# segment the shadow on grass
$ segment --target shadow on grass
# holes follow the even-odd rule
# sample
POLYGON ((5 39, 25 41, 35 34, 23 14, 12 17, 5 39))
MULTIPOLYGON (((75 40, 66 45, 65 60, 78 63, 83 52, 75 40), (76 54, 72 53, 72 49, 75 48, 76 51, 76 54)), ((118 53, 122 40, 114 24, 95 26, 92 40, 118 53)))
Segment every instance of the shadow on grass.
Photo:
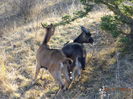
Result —
MULTIPOLYGON (((37 83, 30 82, 25 85, 18 88, 17 93, 20 93, 20 97, 24 96, 26 92, 33 88, 33 87, 37 85, 38 86, 42 86, 40 84, 36 82, 37 83)), ((37 81, 38 81, 38 80, 37 79, 37 81)))
MULTIPOLYGON (((102 60, 102 59, 95 57, 94 56, 90 63, 87 64, 86 69, 87 70, 82 71, 82 74, 80 79, 74 82, 70 88, 71 89, 69 89, 62 94, 62 97, 64 97, 64 99, 78 98, 82 98, 86 97, 88 99, 92 99, 99 98, 99 89, 103 87, 105 85, 110 85, 110 83, 113 83, 112 77, 114 77, 114 69, 116 68, 110 66, 114 64, 108 64, 108 61, 111 59, 107 60, 106 59, 106 58, 102 60)), ((53 94, 55 94, 57 90, 51 90, 46 93, 47 96, 49 93, 49 98, 52 98, 53 96, 53 94)), ((112 58, 114 58, 113 56, 112 58)))
MULTIPOLYGON (((118 97, 124 99, 124 97, 127 97, 126 95, 130 93, 129 92, 118 90, 118 88, 125 88, 124 82, 118 82, 117 75, 117 74, 119 70, 117 72, 117 65, 118 61, 116 61, 116 54, 114 50, 113 52, 109 52, 102 55, 98 55, 94 56, 91 60, 87 59, 89 60, 85 70, 83 71, 82 72, 81 79, 80 77, 79 81, 75 81, 71 88, 63 93, 62 95, 64 98, 65 99, 69 99, 74 98, 74 99, 78 98, 89 99, 98 99, 102 97, 102 96, 106 99, 116 99, 118 97), (109 88, 111 89, 108 91, 107 91, 103 88, 109 88), (115 88, 117 90, 111 90, 112 89, 110 88, 115 88)), ((120 58, 119 60, 121 62, 122 62, 120 58)), ((48 94, 49 93, 50 95, 50 92, 46 93, 48 94)), ((119 77, 121 78, 120 75, 119 77)), ((109 50, 111 50, 110 48, 109 50)), ((129 98, 125 98, 127 99, 129 98)), ((121 73, 120 74, 121 76, 121 73)))

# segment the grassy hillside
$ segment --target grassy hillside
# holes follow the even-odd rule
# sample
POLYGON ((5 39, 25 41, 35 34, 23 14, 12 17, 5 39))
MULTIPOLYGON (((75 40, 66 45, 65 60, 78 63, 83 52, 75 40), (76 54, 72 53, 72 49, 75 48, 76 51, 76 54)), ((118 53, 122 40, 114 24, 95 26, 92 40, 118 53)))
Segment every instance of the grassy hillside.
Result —
MULTIPOLYGON (((27 13, 24 12, 19 8, 21 3, 15 0, 0 0, 0 8, 3 8, 0 11, 0 41, 1 39, 0 48, 0 99, 14 99, 18 98, 27 99, 50 99, 54 96, 58 89, 58 85, 57 85, 52 77, 47 70, 45 70, 42 78, 36 84, 32 85, 31 83, 34 77, 36 60, 35 57, 36 51, 42 41, 45 34, 45 30, 41 27, 40 23, 55 23, 61 21, 61 16, 67 13, 71 15, 74 10, 82 9, 82 5, 78 1, 74 0, 52 0, 54 1, 46 0, 36 0, 28 11, 27 13), (16 1, 19 6, 16 5, 16 8, 14 5, 16 1), (27 16, 24 18, 23 13, 25 13, 27 16)), ((82 71, 82 75, 79 81, 75 81, 71 88, 62 95, 57 97, 57 99, 119 99, 132 99, 133 97, 133 64, 133 56, 132 51, 124 53, 119 50, 126 45, 121 44, 118 40, 113 38, 110 34, 106 33, 100 29, 100 25, 101 17, 105 15, 110 15, 114 14, 105 7, 96 5, 94 9, 85 17, 81 19, 76 20, 70 24, 64 26, 60 26, 56 28, 55 35, 51 39, 49 43, 51 48, 60 48, 68 41, 72 40, 81 33, 80 26, 81 24, 88 28, 91 32, 95 41, 94 46, 88 45, 90 44, 85 44, 87 52, 87 61, 86 70, 82 71)), ((41 72, 39 76, 41 76, 41 72)))

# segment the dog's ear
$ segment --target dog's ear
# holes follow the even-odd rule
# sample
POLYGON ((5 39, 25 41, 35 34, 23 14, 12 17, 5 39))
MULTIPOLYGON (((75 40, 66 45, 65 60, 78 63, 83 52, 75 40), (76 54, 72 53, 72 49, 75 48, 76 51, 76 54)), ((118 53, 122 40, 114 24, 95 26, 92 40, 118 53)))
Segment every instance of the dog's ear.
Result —
POLYGON ((80 26, 83 33, 85 33, 87 35, 91 36, 91 34, 89 30, 83 26, 80 26))
POLYGON ((50 26, 54 26, 51 22, 50 26))
POLYGON ((80 26, 82 31, 86 33, 87 33, 91 32, 83 26, 80 26))

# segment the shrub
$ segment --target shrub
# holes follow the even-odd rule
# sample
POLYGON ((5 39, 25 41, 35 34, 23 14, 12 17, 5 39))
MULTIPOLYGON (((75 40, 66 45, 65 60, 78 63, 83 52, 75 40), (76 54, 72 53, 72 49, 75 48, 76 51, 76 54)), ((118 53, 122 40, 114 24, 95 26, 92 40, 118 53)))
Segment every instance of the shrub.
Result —
POLYGON ((119 36, 121 32, 118 28, 118 23, 120 22, 116 19, 119 19, 115 16, 108 15, 101 18, 101 24, 100 22, 101 29, 102 29, 109 32, 109 34, 110 32, 113 37, 118 37, 119 36))
POLYGON ((120 42, 125 43, 129 43, 130 41, 128 37, 121 37, 120 42))

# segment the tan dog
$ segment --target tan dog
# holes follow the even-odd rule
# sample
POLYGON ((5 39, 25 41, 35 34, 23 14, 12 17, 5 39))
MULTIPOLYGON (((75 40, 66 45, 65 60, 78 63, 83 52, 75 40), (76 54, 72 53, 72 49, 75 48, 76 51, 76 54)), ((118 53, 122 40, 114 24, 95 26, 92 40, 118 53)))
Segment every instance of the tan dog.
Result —
POLYGON ((50 37, 54 34, 55 28, 53 24, 52 24, 50 25, 49 25, 46 27, 42 25, 46 30, 46 35, 43 41, 43 42, 37 51, 36 59, 37 61, 36 69, 35 78, 36 81, 38 74, 40 70, 40 68, 43 68, 48 69, 49 73, 50 72, 53 77, 57 82, 59 84, 60 88, 64 90, 65 89, 68 87, 70 79, 68 75, 68 72, 67 67, 71 66, 70 65, 70 61, 72 61, 72 60, 66 57, 60 49, 50 49, 48 45, 49 44, 47 44, 50 39, 50 37), (61 74, 63 73, 65 78, 65 83, 63 80, 61 74))

